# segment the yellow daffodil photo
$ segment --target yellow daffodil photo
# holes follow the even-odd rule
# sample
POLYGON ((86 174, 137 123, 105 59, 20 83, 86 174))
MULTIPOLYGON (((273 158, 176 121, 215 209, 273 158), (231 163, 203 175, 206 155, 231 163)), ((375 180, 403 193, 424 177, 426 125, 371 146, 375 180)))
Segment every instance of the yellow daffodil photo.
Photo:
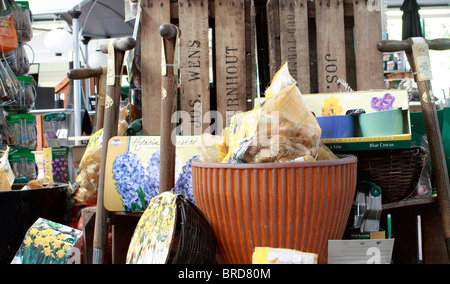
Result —
POLYGON ((324 100, 324 105, 322 108, 322 116, 329 116, 338 115, 342 115, 343 111, 343 109, 341 105, 339 103, 339 99, 333 96, 330 97, 324 100))
POLYGON ((12 262, 12 264, 64 264, 68 261, 72 249, 82 235, 81 231, 50 221, 40 218, 33 225, 26 234, 23 242, 12 262))

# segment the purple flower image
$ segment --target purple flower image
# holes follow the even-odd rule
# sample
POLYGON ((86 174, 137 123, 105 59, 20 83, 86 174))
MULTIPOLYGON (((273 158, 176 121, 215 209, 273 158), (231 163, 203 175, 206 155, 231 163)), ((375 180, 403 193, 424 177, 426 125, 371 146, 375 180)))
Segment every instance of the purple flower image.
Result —
MULTIPOLYGON (((192 166, 190 162, 199 156, 194 156, 183 167, 181 173, 176 172, 175 175, 176 179, 175 183, 175 187, 172 191, 176 194, 180 194, 195 204, 192 186, 192 166)), ((159 193, 159 179, 160 157, 160 151, 155 152, 150 160, 147 168, 148 176, 149 189, 150 195, 157 196, 159 193)))
POLYGON ((376 97, 373 97, 371 103, 371 107, 376 110, 379 111, 382 103, 381 99, 376 97))
POLYGON ((128 152, 123 155, 118 156, 114 162, 113 167, 113 178, 117 181, 115 183, 118 193, 122 195, 123 206, 125 211, 142 211, 146 209, 148 205, 148 201, 152 198, 148 198, 149 193, 148 180, 146 176, 145 170, 136 154, 128 152))
POLYGON ((69 179, 68 170, 68 164, 67 160, 63 157, 62 157, 51 161, 52 168, 51 169, 54 181, 58 183, 67 183, 69 179))
POLYGON ((379 111, 384 111, 391 110, 393 109, 393 105, 395 101, 395 97, 390 94, 391 93, 386 93, 383 98, 373 97, 371 103, 371 107, 376 110, 379 111))
MULTIPOLYGON (((113 176, 118 193, 122 196, 122 200, 124 211, 133 212, 144 212, 150 203, 151 199, 159 194, 160 152, 158 149, 151 157, 145 169, 140 159, 135 153, 128 152, 116 158, 113 164, 113 176)), ((186 163, 180 174, 176 171, 175 175, 176 179, 173 193, 182 195, 187 199, 194 203, 194 198, 192 186, 192 167, 191 162, 199 156, 195 156, 186 163)))
POLYGON ((182 174, 181 172, 175 184, 175 186, 174 193, 183 195, 184 197, 195 204, 194 196, 193 192, 192 183, 192 161, 197 158, 198 158, 198 156, 194 156, 194 157, 190 159, 182 169, 182 174))
POLYGON ((383 110, 390 110, 392 109, 392 105, 393 105, 395 101, 395 97, 392 95, 388 93, 386 93, 383 98, 383 103, 384 101, 383 105, 387 107, 383 110))
POLYGON ((148 175, 149 198, 148 202, 150 202, 151 198, 158 195, 159 193, 159 185, 160 163, 160 151, 158 150, 153 154, 148 163, 147 169, 148 175))

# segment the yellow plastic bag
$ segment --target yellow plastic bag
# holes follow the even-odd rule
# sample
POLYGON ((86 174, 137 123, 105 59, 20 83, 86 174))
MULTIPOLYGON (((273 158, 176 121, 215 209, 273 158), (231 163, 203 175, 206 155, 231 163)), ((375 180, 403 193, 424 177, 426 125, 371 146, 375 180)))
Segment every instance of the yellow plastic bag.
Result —
MULTIPOLYGON (((230 126, 224 130, 223 137, 223 143, 217 146, 220 152, 220 160, 223 163, 244 163, 246 162, 243 157, 245 151, 253 140, 253 135, 255 134, 261 113, 261 108, 264 103, 255 106, 253 110, 244 113, 240 113, 232 117, 230 126)), ((265 95, 266 100, 271 98, 272 96, 280 91, 286 86, 296 85, 296 83, 290 74, 288 68, 288 63, 285 63, 275 76, 271 84, 266 90, 265 95)))
MULTIPOLYGON (((97 203, 97 193, 99 182, 99 175, 100 171, 103 136, 103 129, 99 129, 90 139, 83 156, 80 162, 78 175, 75 182, 80 185, 75 191, 72 196, 75 206, 95 206, 97 203)), ((128 115, 127 106, 120 109, 119 115, 118 132, 118 136, 124 136, 129 125, 125 120, 128 115)))
POLYGON ((80 183, 78 189, 73 193, 74 205, 79 206, 93 206, 97 204, 97 192, 99 181, 99 176, 101 161, 101 157, 103 137, 103 129, 101 129, 92 136, 87 146, 79 166, 79 173, 76 180, 76 183, 80 183))
POLYGON ((284 88, 289 86, 296 85, 296 82, 294 78, 290 75, 288 67, 288 63, 287 62, 283 64, 283 65, 273 78, 270 86, 266 89, 265 94, 265 98, 268 99, 279 92, 284 88))
POLYGON ((247 149, 244 155, 244 160, 249 163, 263 163, 297 161, 311 161, 316 160, 318 153, 321 131, 316 119, 303 102, 303 99, 298 89, 295 85, 291 85, 269 98, 261 109, 260 117, 256 132, 252 143, 247 149))
MULTIPOLYGON (((218 163, 221 161, 220 158, 220 151, 218 147, 216 145, 219 141, 220 137, 211 135, 212 134, 203 134, 200 139, 198 144, 197 146, 196 144, 199 155, 199 159, 203 162, 212 163, 218 163)), ((222 158, 223 159, 224 155, 222 158)))
POLYGON ((222 163, 243 163, 247 162, 243 158, 244 153, 250 143, 252 143, 254 134, 257 128, 258 123, 261 110, 260 106, 258 106, 250 112, 240 113, 232 117, 230 125, 231 126, 224 131, 224 142, 227 146, 227 151, 226 156, 222 159, 222 163))
MULTIPOLYGON (((283 162, 295 160, 309 161, 316 160, 318 153, 321 130, 314 116, 306 106, 300 91, 296 86, 296 82, 289 73, 288 66, 286 62, 275 76, 270 86, 266 91, 266 101, 249 112, 237 114, 231 120, 230 127, 224 132, 224 142, 228 146, 226 155, 221 163, 254 163, 283 162)), ((221 145, 219 150, 223 151, 225 147, 221 145)))
POLYGON ((10 191, 12 188, 12 184, 14 183, 15 177, 14 173, 11 168, 8 160, 9 148, 9 147, 4 151, 0 151, 0 191, 10 191))

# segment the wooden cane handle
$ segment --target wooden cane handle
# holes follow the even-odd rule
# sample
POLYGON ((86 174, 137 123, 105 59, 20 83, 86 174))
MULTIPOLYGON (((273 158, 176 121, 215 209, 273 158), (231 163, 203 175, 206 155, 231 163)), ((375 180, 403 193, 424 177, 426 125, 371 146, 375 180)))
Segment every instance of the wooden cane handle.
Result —
POLYGON ((427 42, 429 46, 430 49, 435 50, 446 50, 450 49, 450 38, 438 38, 440 39, 427 40, 427 42))
MULTIPOLYGON (((411 49, 413 42, 409 39, 402 41, 388 40, 380 41, 377 45, 377 49, 382 52, 412 51, 411 50, 411 49)), ((439 38, 441 39, 426 40, 429 46, 429 49, 434 50, 445 50, 450 49, 450 39, 448 38, 439 38)))
POLYGON ((410 42, 406 40, 405 41, 385 40, 384 40, 377 43, 377 49, 382 52, 390 52, 405 51, 411 48, 411 46, 410 42))
MULTIPOLYGON (((136 41, 134 38, 130 37, 125 37, 127 38, 120 38, 113 40, 112 44, 113 44, 115 50, 118 51, 122 51, 124 52, 133 49, 136 45, 136 41)), ((103 44, 101 47, 101 51, 106 54, 108 53, 108 48, 109 44, 103 44)))
POLYGON ((178 27, 172 24, 164 24, 160 26, 159 32, 161 36, 162 37, 166 39, 173 39, 177 36, 178 32, 178 27))
POLYGON ((103 70, 105 70, 101 67, 96 67, 98 68, 88 68, 74 69, 70 70, 67 72, 67 76, 69 79, 76 80, 81 80, 90 78, 95 77, 99 77, 103 74, 103 70))

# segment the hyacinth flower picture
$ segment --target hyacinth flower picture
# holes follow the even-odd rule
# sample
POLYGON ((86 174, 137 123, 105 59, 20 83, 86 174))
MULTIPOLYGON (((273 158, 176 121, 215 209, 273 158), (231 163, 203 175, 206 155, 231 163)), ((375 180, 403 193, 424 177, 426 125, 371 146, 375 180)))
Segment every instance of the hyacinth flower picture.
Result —
MULTIPOLYGON (((113 137, 110 141, 107 154, 105 178, 105 206, 108 211, 117 212, 144 212, 148 207, 154 197, 159 196, 160 176, 160 136, 129 136, 127 137, 113 137)), ((195 203, 192 186, 192 160, 198 156, 197 145, 199 141, 199 137, 195 136, 177 136, 177 143, 175 165, 175 173, 173 193, 182 195, 191 202, 195 203)))
MULTIPOLYGON (((136 153, 128 152, 119 156, 115 160, 113 166, 113 176, 118 193, 122 196, 123 210, 130 212, 143 212, 148 206, 152 198, 159 195, 160 152, 158 149, 151 157, 146 168, 136 153)), ((199 156, 193 156, 182 168, 181 174, 177 170, 175 176, 176 177, 175 184, 174 193, 183 195, 187 199, 195 204, 192 186, 192 167, 191 162, 199 156)))
MULTIPOLYGON (((192 186, 192 161, 199 157, 196 155, 187 161, 180 171, 178 170, 179 166, 179 161, 176 161, 175 183, 175 187, 173 190, 174 193, 183 195, 187 199, 195 204, 192 186)), ((147 170, 148 174, 149 187, 149 191, 151 194, 150 200, 159 194, 159 180, 160 158, 160 150, 157 150, 152 156, 148 164, 147 170)), ((175 160, 178 160, 177 156, 175 160)))
POLYGON ((393 109, 393 105, 395 101, 395 97, 389 93, 386 93, 383 98, 374 97, 372 98, 371 105, 372 109, 376 110, 377 111, 386 111, 391 110, 393 109))
POLYGON ((118 156, 115 160, 113 166, 113 177, 116 182, 115 184, 119 194, 122 195, 123 206, 125 211, 143 211, 147 208, 148 204, 149 187, 148 180, 141 161, 135 153, 128 152, 123 155, 118 156))
POLYGON ((188 161, 186 163, 183 167, 181 172, 176 181, 175 186, 174 193, 182 195, 188 200, 195 204, 194 196, 193 192, 192 183, 192 161, 199 157, 197 155, 193 157, 188 161))

